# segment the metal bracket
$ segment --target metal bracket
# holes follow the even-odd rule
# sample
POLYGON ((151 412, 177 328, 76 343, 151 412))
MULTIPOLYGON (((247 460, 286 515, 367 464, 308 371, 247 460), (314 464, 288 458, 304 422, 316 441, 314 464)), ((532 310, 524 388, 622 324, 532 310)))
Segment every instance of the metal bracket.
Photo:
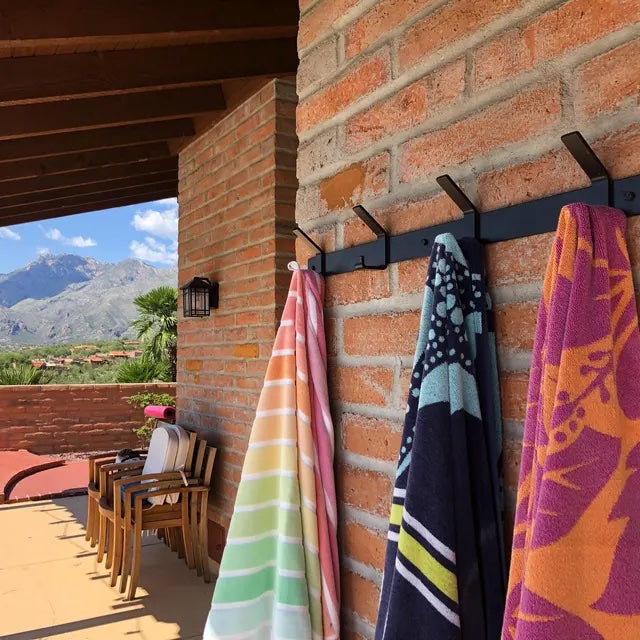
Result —
POLYGON ((589 178, 593 186, 602 185, 603 194, 606 198, 606 205, 612 206, 613 200, 612 182, 609 173, 604 165, 579 131, 574 131, 564 135, 560 139, 576 161, 589 178), (604 190, 606 187, 606 194, 604 190))
POLYGON ((386 269, 389 263, 389 235, 376 219, 374 219, 364 206, 360 205, 353 206, 354 213, 362 220, 377 237, 371 248, 374 255, 379 256, 382 254, 382 260, 378 259, 375 263, 367 263, 365 255, 359 255, 354 265, 354 269, 371 269, 382 270, 386 269))
POLYGON ((292 231, 294 235, 302 240, 318 252, 319 260, 319 264, 315 264, 309 265, 311 269, 324 276, 326 272, 325 261, 325 253, 315 241, 303 231, 300 227, 296 226, 292 231))
POLYGON ((465 219, 471 221, 472 225, 472 230, 471 234, 474 238, 479 239, 480 230, 479 225, 479 212, 473 203, 451 177, 447 174, 437 177, 436 181, 439 185, 462 212, 465 219))

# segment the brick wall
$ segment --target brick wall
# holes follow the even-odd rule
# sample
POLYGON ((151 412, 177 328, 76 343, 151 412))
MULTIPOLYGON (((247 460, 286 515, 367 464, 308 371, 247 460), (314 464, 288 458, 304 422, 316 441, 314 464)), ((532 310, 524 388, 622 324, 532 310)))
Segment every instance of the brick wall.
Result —
MULTIPOLYGON (((297 128, 299 136, 297 220, 327 251, 374 238, 349 208, 360 201, 394 234, 449 219, 459 214, 433 180, 448 171, 483 211, 587 185, 586 178, 560 143, 560 135, 579 128, 617 179, 640 172, 640 113, 638 106, 640 67, 640 0, 301 0, 297 128)), ((425 274, 426 259, 392 265, 385 271, 361 271, 327 279, 327 322, 329 333, 331 400, 337 428, 339 497, 341 509, 345 639, 370 638, 376 617, 391 490, 425 274)), ((536 310, 551 239, 551 234, 487 247, 488 272, 496 308, 505 432, 507 503, 513 509, 536 310)), ((640 263, 639 221, 631 221, 629 239, 634 264, 640 263)), ((297 247, 300 260, 310 255, 301 243, 297 247)))
POLYGON ((294 206, 297 183, 295 172, 297 141, 295 130, 296 91, 293 81, 273 80, 181 152, 179 166, 179 283, 185 283, 194 276, 205 276, 219 282, 220 306, 207 318, 183 318, 179 308, 177 399, 179 423, 209 432, 209 440, 219 448, 210 510, 212 518, 223 527, 227 526, 232 510, 249 434, 279 319, 287 293, 290 277, 286 264, 294 258, 294 206))
POLYGON ((144 423, 143 411, 128 404, 127 400, 132 395, 144 392, 175 394, 175 384, 156 384, 53 385, 0 386, 0 450, 27 449, 36 454, 56 454, 74 452, 105 451, 138 446, 139 442, 132 429, 144 423))

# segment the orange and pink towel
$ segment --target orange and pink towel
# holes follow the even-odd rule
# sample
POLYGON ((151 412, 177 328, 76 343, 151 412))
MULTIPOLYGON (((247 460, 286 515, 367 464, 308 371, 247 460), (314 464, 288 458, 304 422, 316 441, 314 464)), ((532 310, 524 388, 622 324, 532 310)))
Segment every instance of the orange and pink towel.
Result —
POLYGON ((556 240, 547 269, 538 317, 528 398, 508 594, 502 640, 637 640, 640 636, 640 337, 633 280, 625 240, 626 214, 616 209, 575 204, 562 209, 556 240))

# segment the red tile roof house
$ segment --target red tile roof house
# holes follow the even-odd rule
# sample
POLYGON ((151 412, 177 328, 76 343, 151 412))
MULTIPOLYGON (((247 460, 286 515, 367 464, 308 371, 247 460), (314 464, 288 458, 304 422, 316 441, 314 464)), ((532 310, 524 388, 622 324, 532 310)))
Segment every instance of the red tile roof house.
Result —
MULTIPOLYGON (((20 3, 6 10, 1 27, 0 89, 0 220, 5 225, 179 196, 179 283, 200 275, 219 282, 220 306, 207 318, 185 318, 179 301, 177 399, 178 423, 207 433, 219 449, 209 509, 211 556, 219 559, 234 503, 249 433, 289 280, 286 264, 295 257, 303 264, 313 253, 289 232, 297 223, 327 252, 374 238, 350 209, 361 202, 392 235, 459 217, 460 211, 435 183, 436 176, 449 172, 483 212, 588 185, 587 178, 560 142, 561 134, 580 129, 616 179, 640 173, 640 120, 637 109, 640 0, 493 1, 309 0, 269 3, 247 0, 225 3, 117 2, 104 14, 98 8, 66 0, 31 10, 20 3)), ((330 397, 336 425, 341 539, 344 638, 372 638, 376 619, 392 487, 424 281, 426 258, 389 265, 386 270, 360 270, 327 279, 326 320, 328 335, 330 397)), ((552 233, 487 246, 488 276, 496 310, 503 415, 507 545, 511 534, 535 317, 552 233)), ((4 396, 1 435, 25 424, 23 414, 4 396)), ((0 448, 29 448, 29 432, 0 436, 0 448)), ((629 220, 631 264, 640 263, 637 217, 629 220)), ((66 387, 59 397, 90 394, 66 387)), ((64 399, 52 406, 51 414, 64 414, 64 399)), ((44 437, 31 450, 48 453, 44 437)), ((101 420, 98 402, 92 421, 101 420)), ((18 391, 26 399, 36 391, 18 391)))

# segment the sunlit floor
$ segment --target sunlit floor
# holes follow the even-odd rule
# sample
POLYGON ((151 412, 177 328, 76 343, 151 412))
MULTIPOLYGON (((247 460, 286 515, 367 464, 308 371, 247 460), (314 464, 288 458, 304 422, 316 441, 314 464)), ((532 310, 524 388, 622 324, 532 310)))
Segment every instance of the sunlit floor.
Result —
POLYGON ((104 566, 97 563, 95 552, 84 539, 86 516, 86 496, 0 506, 0 639, 5 640, 32 640, 49 638, 76 640, 116 640, 122 638, 146 640, 185 640, 200 639, 211 600, 214 585, 206 584, 165 546, 154 537, 145 538, 137 599, 126 603, 118 590, 110 587, 104 566))

